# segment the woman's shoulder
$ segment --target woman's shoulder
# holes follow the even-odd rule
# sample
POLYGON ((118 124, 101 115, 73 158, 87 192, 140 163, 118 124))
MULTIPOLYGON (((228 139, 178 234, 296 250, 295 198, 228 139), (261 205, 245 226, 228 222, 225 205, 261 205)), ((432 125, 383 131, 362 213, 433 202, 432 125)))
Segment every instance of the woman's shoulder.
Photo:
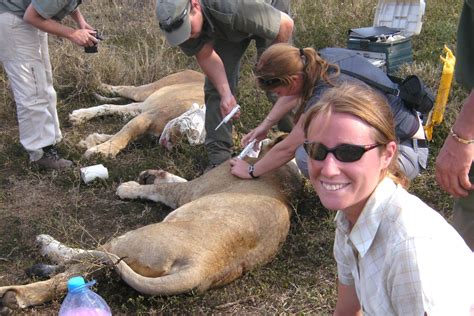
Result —
POLYGON ((417 196, 414 194, 409 192, 400 185, 396 183, 396 188, 390 198, 387 207, 390 210, 387 213, 387 220, 394 221, 406 221, 410 222, 422 218, 426 220, 440 220, 441 215, 417 196))
POLYGON ((390 198, 387 204, 387 208, 382 225, 391 230, 391 235, 400 242, 403 242, 410 239, 427 238, 434 240, 443 239, 459 239, 457 233, 443 216, 415 195, 407 191, 402 186, 397 185, 396 189, 390 198))

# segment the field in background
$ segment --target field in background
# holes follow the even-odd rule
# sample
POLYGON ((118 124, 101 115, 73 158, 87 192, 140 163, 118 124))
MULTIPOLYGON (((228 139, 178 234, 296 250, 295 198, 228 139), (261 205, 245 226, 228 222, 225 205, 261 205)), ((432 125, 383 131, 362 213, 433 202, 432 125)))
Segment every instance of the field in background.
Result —
MULTIPOLYGON (((183 142, 171 153, 160 147, 156 138, 145 137, 133 143, 114 160, 97 157, 87 161, 81 157, 83 151, 76 144, 92 132, 115 133, 125 123, 114 118, 97 119, 74 129, 67 121, 68 114, 75 109, 96 105, 92 95, 99 83, 139 85, 150 82, 181 69, 198 69, 196 63, 178 50, 167 46, 154 19, 154 1, 109 1, 89 0, 80 7, 88 22, 102 33, 105 40, 99 44, 99 54, 87 54, 66 40, 50 36, 50 47, 56 89, 58 93, 58 109, 64 137, 59 149, 78 167, 66 172, 42 172, 29 165, 27 156, 19 144, 15 107, 5 74, 0 70, 0 286, 32 282, 25 274, 23 269, 43 260, 36 251, 34 241, 36 234, 47 233, 68 244, 89 248, 127 231, 162 219, 171 210, 155 203, 118 200, 114 192, 121 182, 135 179, 139 172, 145 169, 160 167, 188 179, 198 176, 207 162, 203 146, 192 147, 183 142), (89 185, 81 183, 78 168, 102 162, 109 170, 110 179, 89 185)), ((107 271, 107 277, 97 276, 97 290, 111 306, 115 313, 286 313, 331 314, 335 304, 335 265, 332 256, 333 214, 322 208, 310 187, 306 186, 305 190, 295 202, 291 230, 284 247, 273 262, 249 273, 228 286, 201 294, 194 293, 169 297, 146 297, 132 290, 111 271, 107 271)), ((348 28, 371 26, 377 0, 292 0, 292 6, 297 28, 294 45, 320 48, 330 46, 344 47, 348 28)), ((418 73, 436 92, 442 67, 438 59, 445 44, 454 50, 456 28, 462 1, 448 0, 428 1, 421 34, 413 39, 415 63, 402 71, 418 73)), ((431 156, 428 170, 415 180, 410 189, 449 219, 453 200, 436 185, 433 168, 436 155, 466 95, 458 86, 454 84, 444 124, 435 129, 434 139, 430 146, 431 156)), ((235 125, 238 139, 262 120, 270 107, 263 93, 257 89, 251 71, 256 57, 252 48, 244 59, 238 99, 244 110, 239 121, 235 125)), ((45 314, 57 312, 61 300, 29 310, 45 314)))

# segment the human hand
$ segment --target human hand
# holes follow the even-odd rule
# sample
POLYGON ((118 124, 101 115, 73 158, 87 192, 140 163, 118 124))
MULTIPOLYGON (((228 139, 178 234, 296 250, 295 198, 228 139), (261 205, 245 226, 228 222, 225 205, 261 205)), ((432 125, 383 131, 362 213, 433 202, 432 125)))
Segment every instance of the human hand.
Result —
POLYGON ((257 144, 267 136, 268 130, 268 129, 261 125, 260 125, 256 127, 256 128, 252 130, 242 138, 241 143, 244 147, 245 146, 253 140, 255 139, 257 144))
MULTIPOLYGON (((220 104, 221 114, 223 118, 229 113, 232 111, 232 110, 237 104, 235 97, 231 94, 225 96, 221 96, 221 100, 220 104)), ((240 111, 239 111, 231 118, 234 119, 238 119, 240 116, 240 111)))
POLYGON ((96 33, 94 30, 88 29, 75 29, 68 37, 68 39, 72 41, 74 43, 80 46, 87 47, 91 47, 98 43, 98 39, 93 35, 96 33))
POLYGON ((474 145, 461 144, 452 137, 448 136, 436 159, 436 179, 440 186, 446 191, 456 197, 464 197, 468 195, 468 191, 474 189, 474 184, 469 181, 469 170, 474 158, 474 145))
POLYGON ((238 177, 242 179, 251 179, 251 177, 248 172, 248 163, 245 161, 236 157, 230 160, 231 172, 231 174, 238 177))
POLYGON ((80 22, 79 27, 80 29, 95 30, 95 29, 86 22, 85 21, 81 23, 80 22))

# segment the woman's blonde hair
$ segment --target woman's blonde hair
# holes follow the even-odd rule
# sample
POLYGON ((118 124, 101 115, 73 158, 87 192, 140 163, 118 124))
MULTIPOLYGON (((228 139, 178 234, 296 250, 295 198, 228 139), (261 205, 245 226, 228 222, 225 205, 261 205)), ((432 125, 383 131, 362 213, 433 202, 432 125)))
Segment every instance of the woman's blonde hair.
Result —
POLYGON ((266 91, 274 89, 281 86, 289 86, 291 83, 291 76, 298 74, 303 74, 303 90, 300 97, 299 107, 294 117, 296 122, 304 111, 305 104, 311 96, 314 86, 319 80, 323 80, 331 86, 333 86, 330 77, 339 74, 339 66, 329 63, 325 59, 321 58, 315 49, 310 47, 300 49, 285 43, 279 43, 270 46, 262 54, 255 68, 255 74, 257 77, 257 83, 261 89, 266 91))
MULTIPOLYGON (((304 131, 306 139, 311 122, 317 117, 324 116, 329 118, 332 113, 342 113, 351 115, 363 121, 372 128, 375 142, 379 144, 387 144, 390 142, 396 142, 395 126, 392 112, 386 98, 380 93, 364 84, 344 83, 339 86, 328 89, 322 96, 318 102, 306 113, 304 123, 304 131)), ((398 162, 398 147, 391 162, 386 171, 382 176, 388 176, 398 183, 408 188, 409 180, 400 168, 398 162)))

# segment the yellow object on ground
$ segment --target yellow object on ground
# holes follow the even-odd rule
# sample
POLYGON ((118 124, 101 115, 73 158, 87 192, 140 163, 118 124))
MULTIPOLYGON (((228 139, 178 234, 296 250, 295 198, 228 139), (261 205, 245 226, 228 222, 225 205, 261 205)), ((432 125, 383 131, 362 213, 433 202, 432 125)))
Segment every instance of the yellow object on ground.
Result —
POLYGON ((446 57, 440 56, 441 60, 444 64, 441 77, 440 83, 436 97, 435 104, 432 110, 429 114, 427 122, 424 128, 426 135, 427 140, 431 141, 433 132, 433 128, 438 125, 442 122, 447 103, 448 98, 452 82, 454 72, 454 68, 456 59, 451 50, 446 46, 443 47, 446 52, 446 57))

